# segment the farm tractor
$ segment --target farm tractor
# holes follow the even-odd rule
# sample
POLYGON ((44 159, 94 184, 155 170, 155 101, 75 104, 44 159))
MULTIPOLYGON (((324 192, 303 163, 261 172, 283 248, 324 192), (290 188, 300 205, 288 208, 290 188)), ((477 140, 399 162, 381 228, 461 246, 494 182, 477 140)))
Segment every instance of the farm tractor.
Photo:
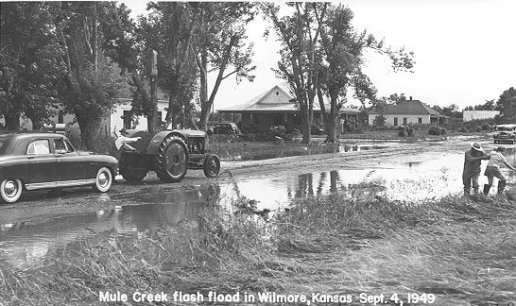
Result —
POLYGON ((127 138, 139 137, 142 139, 130 144, 136 150, 132 151, 122 151, 119 161, 119 171, 125 180, 132 182, 140 182, 146 175, 150 171, 155 171, 160 180, 167 182, 178 182, 182 180, 188 169, 203 169, 204 173, 206 177, 216 177, 220 170, 220 159, 215 155, 211 154, 207 154, 207 135, 205 131, 186 130, 169 130, 161 131, 153 135, 145 131, 139 130, 127 130, 128 133, 127 138))

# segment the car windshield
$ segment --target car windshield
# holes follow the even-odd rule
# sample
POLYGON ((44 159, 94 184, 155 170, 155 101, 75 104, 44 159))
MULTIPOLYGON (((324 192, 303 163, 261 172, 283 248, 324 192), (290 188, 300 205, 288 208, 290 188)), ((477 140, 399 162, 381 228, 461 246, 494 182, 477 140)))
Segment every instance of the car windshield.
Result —
POLYGON ((501 126, 497 126, 496 129, 498 131, 515 131, 516 129, 516 125, 503 125, 501 126))

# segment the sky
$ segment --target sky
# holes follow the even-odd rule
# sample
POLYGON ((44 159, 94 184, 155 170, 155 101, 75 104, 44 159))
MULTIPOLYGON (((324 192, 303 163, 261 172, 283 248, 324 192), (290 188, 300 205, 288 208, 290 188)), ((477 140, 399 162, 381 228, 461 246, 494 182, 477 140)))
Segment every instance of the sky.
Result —
MULTIPOLYGON (((378 91, 378 97, 404 93, 408 97, 420 100, 430 105, 448 106, 452 104, 458 105, 460 109, 472 105, 483 104, 486 100, 497 99, 504 90, 516 86, 516 42, 514 38, 516 26, 516 1, 510 0, 347 0, 341 2, 350 7, 355 14, 353 25, 359 31, 365 30, 380 39, 384 39, 386 46, 403 47, 414 52, 416 65, 412 72, 393 72, 386 57, 374 52, 367 52, 365 72, 370 77, 378 91)), ((228 78, 220 88, 215 101, 215 110, 243 103, 285 81, 277 78, 271 69, 277 66, 279 45, 275 37, 263 38, 264 29, 270 25, 259 17, 248 26, 248 36, 255 46, 254 64, 257 68, 254 82, 243 81, 239 84, 228 78)), ((133 11, 133 16, 145 13, 145 1, 128 0, 123 2, 133 11)))

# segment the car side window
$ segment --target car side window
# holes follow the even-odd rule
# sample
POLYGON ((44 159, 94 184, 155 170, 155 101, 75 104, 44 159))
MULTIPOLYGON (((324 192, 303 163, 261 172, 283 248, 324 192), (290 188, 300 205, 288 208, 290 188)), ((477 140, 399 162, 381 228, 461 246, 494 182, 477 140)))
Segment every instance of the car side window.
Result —
POLYGON ((65 144, 67 148, 67 150, 69 153, 74 152, 74 149, 70 142, 66 139, 64 139, 65 144))
POLYGON ((55 153, 59 154, 63 154, 70 153, 74 151, 72 146, 69 143, 69 142, 62 138, 56 138, 55 140, 54 138, 54 143, 55 153))
POLYGON ((63 139, 54 139, 54 145, 55 153, 62 154, 68 153, 65 142, 64 143, 63 139))
POLYGON ((50 149, 49 140, 36 140, 31 143, 28 147, 27 152, 28 155, 39 155, 50 154, 50 149))

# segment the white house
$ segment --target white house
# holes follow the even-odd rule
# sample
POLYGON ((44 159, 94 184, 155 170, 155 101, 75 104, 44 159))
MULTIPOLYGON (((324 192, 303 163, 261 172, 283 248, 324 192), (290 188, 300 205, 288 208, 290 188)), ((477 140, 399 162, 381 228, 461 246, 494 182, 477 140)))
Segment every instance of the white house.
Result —
POLYGON ((495 116, 500 115, 500 111, 490 110, 464 110, 463 113, 463 120, 464 122, 468 121, 477 120, 489 119, 493 119, 495 116))
MULTIPOLYGON (((296 128, 301 129, 304 123, 302 118, 299 114, 299 104, 295 102, 295 97, 287 83, 283 83, 275 86, 245 103, 217 110, 220 113, 240 114, 242 119, 240 128, 254 127, 265 130, 273 126, 283 125, 289 130, 296 128)), ((341 108, 339 116, 344 119, 351 119, 356 122, 358 120, 359 110, 347 108, 341 108)), ((323 125, 322 112, 317 99, 313 106, 314 118, 314 122, 320 125, 323 125)), ((325 104, 326 111, 329 112, 330 106, 327 97, 323 97, 326 99, 325 104)))
MULTIPOLYGON (((115 131, 118 131, 123 128, 128 129, 136 129, 147 130, 147 119, 143 116, 130 116, 131 107, 131 98, 120 98, 121 103, 115 107, 111 114, 102 120, 101 127, 101 134, 107 136, 113 136, 115 131)), ((80 131, 78 124, 75 121, 75 116, 72 114, 67 114, 63 115, 63 113, 59 112, 58 116, 52 120, 55 122, 69 124, 71 133, 79 135, 80 131)), ((168 101, 164 100, 158 100, 158 120, 163 121, 166 115, 168 107, 168 101)))
MULTIPOLYGON (((410 97, 410 100, 403 101, 397 105, 386 105, 383 114, 386 118, 385 124, 389 126, 398 126, 412 124, 437 124, 444 123, 447 117, 439 113, 424 103, 418 100, 413 100, 410 97)), ((369 125, 374 125, 374 120, 381 113, 378 111, 371 111, 368 115, 368 121, 369 125)))
MULTIPOLYGON (((137 116, 131 117, 130 115, 131 107, 131 99, 127 98, 121 98, 122 104, 118 105, 110 115, 109 117, 105 119, 104 125, 108 127, 111 132, 119 130, 123 128, 128 129, 138 129, 147 130, 147 118, 142 116, 136 117, 137 116)), ((162 100, 158 100, 158 106, 157 104, 158 112, 158 120, 163 121, 166 115, 169 103, 168 101, 162 100)))

